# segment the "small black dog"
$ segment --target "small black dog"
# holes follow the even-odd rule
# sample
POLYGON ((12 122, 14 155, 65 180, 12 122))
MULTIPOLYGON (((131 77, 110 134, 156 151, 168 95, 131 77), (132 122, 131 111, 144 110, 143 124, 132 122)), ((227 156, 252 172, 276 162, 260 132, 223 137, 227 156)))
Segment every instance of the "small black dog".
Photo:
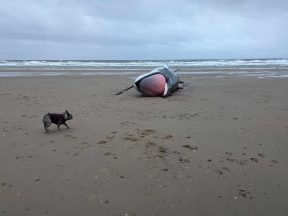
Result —
POLYGON ((52 126, 51 125, 51 123, 53 123, 57 125, 58 129, 60 129, 60 125, 65 125, 68 129, 71 128, 67 125, 66 121, 69 120, 73 119, 72 113, 71 115, 66 109, 65 112, 60 114, 54 113, 48 113, 45 115, 43 117, 42 121, 44 125, 45 132, 47 133, 48 131, 48 127, 52 126))

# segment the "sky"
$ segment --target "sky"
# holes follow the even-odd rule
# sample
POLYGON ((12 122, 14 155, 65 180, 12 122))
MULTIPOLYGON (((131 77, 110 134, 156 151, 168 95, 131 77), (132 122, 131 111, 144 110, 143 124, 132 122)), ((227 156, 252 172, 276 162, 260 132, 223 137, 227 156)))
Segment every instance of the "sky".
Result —
POLYGON ((288 0, 24 0, 0 0, 0 59, 53 59, 57 60, 72 59, 94 60, 147 59, 194 59, 269 58, 288 58, 288 0))

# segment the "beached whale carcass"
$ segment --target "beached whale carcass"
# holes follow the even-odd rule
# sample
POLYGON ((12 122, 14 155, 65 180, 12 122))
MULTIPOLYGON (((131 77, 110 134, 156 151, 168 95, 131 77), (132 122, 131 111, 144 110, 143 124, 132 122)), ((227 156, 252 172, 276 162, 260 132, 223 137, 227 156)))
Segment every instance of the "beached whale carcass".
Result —
POLYGON ((173 92, 180 88, 182 88, 181 85, 182 82, 180 81, 178 76, 175 71, 171 70, 169 67, 165 66, 163 67, 159 67, 154 69, 150 72, 144 74, 137 77, 134 83, 136 90, 145 96, 160 96, 164 97, 168 96, 173 92))

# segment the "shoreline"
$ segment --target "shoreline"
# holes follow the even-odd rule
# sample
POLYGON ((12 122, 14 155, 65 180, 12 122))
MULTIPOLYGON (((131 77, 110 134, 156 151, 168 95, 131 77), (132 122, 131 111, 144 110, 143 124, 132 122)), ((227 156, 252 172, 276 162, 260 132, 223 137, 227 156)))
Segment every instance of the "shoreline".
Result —
MULTIPOLYGON (((31 67, 2 67, 0 70, 0 78, 9 78, 32 77, 49 77, 74 76, 78 77, 83 76, 95 77, 100 76, 137 76, 147 72, 151 71, 152 67, 142 68, 131 68, 133 67, 125 68, 86 68, 88 67, 83 68, 79 67, 80 68, 71 67, 73 68, 63 68, 31 67)), ((180 70, 176 73, 180 76, 195 76, 204 77, 206 76, 211 78, 214 77, 247 77, 270 78, 288 78, 288 68, 273 68, 269 67, 245 68, 239 68, 235 67, 231 68, 221 67, 208 67, 198 68, 188 67, 180 68, 180 70)))

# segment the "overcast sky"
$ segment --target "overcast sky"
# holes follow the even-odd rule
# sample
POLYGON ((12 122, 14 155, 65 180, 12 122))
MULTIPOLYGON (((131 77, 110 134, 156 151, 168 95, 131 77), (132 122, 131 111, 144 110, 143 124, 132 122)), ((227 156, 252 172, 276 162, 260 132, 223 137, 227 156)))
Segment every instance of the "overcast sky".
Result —
POLYGON ((140 0, 0 0, 0 59, 120 59, 179 59, 184 58, 188 59, 211 58, 257 58, 288 57, 288 0, 140 0))

